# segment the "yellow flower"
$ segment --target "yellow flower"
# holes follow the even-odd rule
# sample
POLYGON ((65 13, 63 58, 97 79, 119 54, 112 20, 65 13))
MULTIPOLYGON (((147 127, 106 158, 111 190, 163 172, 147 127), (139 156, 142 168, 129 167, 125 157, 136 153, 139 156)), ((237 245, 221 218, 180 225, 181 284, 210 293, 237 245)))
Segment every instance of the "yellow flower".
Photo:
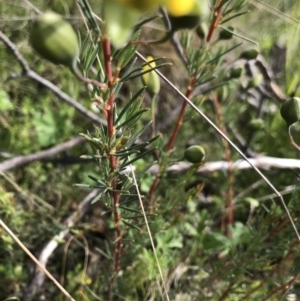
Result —
MULTIPOLYGON (((193 9, 196 3, 196 0, 165 0, 165 5, 167 10, 170 15, 177 17, 188 15, 193 9)), ((139 0, 141 1, 143 0, 139 0)))

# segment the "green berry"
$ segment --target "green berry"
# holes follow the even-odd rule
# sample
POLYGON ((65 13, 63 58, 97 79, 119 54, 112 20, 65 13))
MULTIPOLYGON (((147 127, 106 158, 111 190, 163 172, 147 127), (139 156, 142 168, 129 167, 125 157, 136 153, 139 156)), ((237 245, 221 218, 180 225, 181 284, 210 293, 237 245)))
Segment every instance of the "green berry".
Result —
POLYGON ((217 88, 216 91, 217 96, 219 101, 221 101, 226 100, 229 94, 229 90, 227 85, 223 85, 223 86, 217 88))
POLYGON ((79 54, 79 46, 77 36, 71 25, 66 21, 59 15, 53 12, 47 12, 42 15, 34 22, 33 27, 30 34, 30 43, 34 50, 42 57, 46 59, 55 64, 61 64, 69 67, 73 69, 76 64, 76 61, 79 54))
POLYGON ((234 31, 234 28, 230 26, 229 28, 228 26, 228 30, 224 29, 221 29, 220 33, 219 34, 219 39, 222 40, 228 40, 232 38, 233 34, 232 32, 234 31))
POLYGON ((243 67, 239 66, 240 67, 233 67, 230 71, 229 78, 233 79, 240 78, 241 75, 243 71, 243 67))
POLYGON ((194 145, 187 148, 184 153, 184 158, 188 161, 194 164, 195 164, 199 163, 203 161, 205 157, 205 151, 201 146, 197 145, 194 145))
POLYGON ((286 122, 288 126, 289 126, 296 122, 300 120, 300 98, 296 97, 292 97, 282 104, 280 111, 282 117, 286 122))
POLYGON ((259 51, 257 49, 253 48, 243 51, 240 55, 240 58, 248 60, 256 59, 257 55, 258 57, 259 51))
POLYGON ((260 118, 255 118, 251 120, 248 124, 249 128, 253 130, 258 130, 263 128, 264 126, 264 120, 260 118))

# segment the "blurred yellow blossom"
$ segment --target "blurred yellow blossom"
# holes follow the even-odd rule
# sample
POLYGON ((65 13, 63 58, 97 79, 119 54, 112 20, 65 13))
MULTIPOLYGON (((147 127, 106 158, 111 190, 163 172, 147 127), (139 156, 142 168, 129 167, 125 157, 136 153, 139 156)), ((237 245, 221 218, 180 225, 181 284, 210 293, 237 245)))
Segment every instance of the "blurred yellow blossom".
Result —
POLYGON ((177 17, 187 15, 191 12, 196 4, 196 1, 198 0, 165 0, 165 5, 167 10, 170 15, 177 17))

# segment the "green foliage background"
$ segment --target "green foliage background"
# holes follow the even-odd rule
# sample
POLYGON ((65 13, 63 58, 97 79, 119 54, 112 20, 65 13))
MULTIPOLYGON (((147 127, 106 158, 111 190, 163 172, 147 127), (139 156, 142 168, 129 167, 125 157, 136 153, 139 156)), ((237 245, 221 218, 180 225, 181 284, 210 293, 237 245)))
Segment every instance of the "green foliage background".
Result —
MULTIPOLYGON (((170 300, 286 300, 292 294, 299 299, 299 245, 292 227, 278 199, 269 188, 252 169, 233 170, 234 183, 229 184, 227 169, 197 174, 194 166, 186 171, 163 174, 155 194, 156 208, 155 215, 148 218, 162 270, 167 284, 170 300), (222 219, 227 213, 228 190, 232 184, 235 198, 234 222, 227 233, 222 228, 222 219)), ((93 154, 90 145, 85 141, 53 157, 11 169, 0 175, 0 217, 34 255, 38 256, 48 241, 65 227, 64 220, 76 210, 77 206, 90 191, 73 185, 77 183, 93 184, 88 175, 98 177, 101 172, 90 160, 76 160, 82 155, 93 154)), ((35 153, 76 137, 79 133, 94 132, 94 123, 54 95, 51 91, 27 78, 12 76, 21 72, 20 66, 12 54, 0 42, 0 164, 11 157, 35 153)), ((46 267, 76 300, 104 300, 113 265, 114 226, 110 214, 102 202, 96 202, 71 230, 71 235, 61 242, 46 267)), ((229 22, 239 34, 257 42, 266 61, 273 69, 277 85, 286 94, 299 96, 300 33, 299 26, 300 15, 300 3, 296 1, 268 1, 266 6, 257 1, 250 1, 246 8, 251 12, 229 22)), ((90 110, 91 103, 88 88, 82 84, 65 68, 53 65, 36 56, 28 44, 28 34, 35 14, 32 5, 42 11, 50 9, 69 17, 74 27, 85 37, 86 31, 75 1, 1 1, 0 28, 19 49, 31 68, 90 110)), ((281 103, 274 98, 264 98, 263 127, 251 128, 251 120, 258 118, 257 109, 244 98, 240 82, 236 80, 214 92, 219 97, 221 116, 229 137, 239 146, 239 141, 232 128, 249 144, 250 149, 255 153, 276 158, 299 158, 299 154, 290 144, 285 124, 278 112, 281 103)), ((113 300, 165 300, 154 255, 141 217, 132 222, 143 231, 124 226, 124 238, 121 259, 121 270, 117 276, 113 300)), ((33 263, 4 230, 0 228, 0 300, 19 296, 31 279, 33 263)), ((167 159, 175 163, 182 160, 184 149, 191 144, 200 144, 206 149, 206 162, 226 160, 226 148, 221 138, 195 111, 188 109, 173 152, 167 159)), ((284 197, 298 230, 299 201, 298 170, 289 168, 281 169, 272 168, 263 172, 280 192, 294 185, 284 197)), ((158 110, 156 122, 161 128, 161 138, 156 144, 161 151, 170 135, 176 119, 166 123, 170 115, 184 101, 163 82, 157 101, 158 110)), ((167 57, 164 61, 174 63, 160 70, 182 91, 186 90, 188 74, 170 43, 148 47, 140 47, 141 53, 167 57)), ((244 40, 241 46, 226 55, 224 59, 213 71, 223 79, 242 50, 251 46, 244 40)), ((33 300, 65 300, 65 298, 47 278, 33 300)), ((192 101, 218 125, 217 114, 209 95, 196 96, 192 101)), ((121 108, 143 85, 138 78, 125 84, 117 101, 121 108)), ((142 30, 146 37, 162 36, 163 22, 155 21, 142 30)), ((141 180, 140 189, 146 196, 155 176, 146 172, 141 180)), ((223 47, 231 47, 242 41, 235 36, 231 41, 217 41, 212 50, 215 54, 223 47)), ((137 174, 157 158, 149 156, 135 163, 137 174)), ((96 14, 101 15, 100 1, 91 0, 90 4, 96 14)), ((142 127, 151 116, 147 112, 138 126, 142 127)), ((150 98, 145 94, 144 107, 150 108, 150 98)), ((231 149, 231 159, 235 161, 241 157, 231 149)), ((192 46, 196 52, 198 46, 194 32, 192 46)), ((148 139, 150 135, 147 131, 142 139, 148 139)), ((132 209, 140 210, 137 202, 132 209)), ((219 35, 216 29, 214 40, 219 35)))

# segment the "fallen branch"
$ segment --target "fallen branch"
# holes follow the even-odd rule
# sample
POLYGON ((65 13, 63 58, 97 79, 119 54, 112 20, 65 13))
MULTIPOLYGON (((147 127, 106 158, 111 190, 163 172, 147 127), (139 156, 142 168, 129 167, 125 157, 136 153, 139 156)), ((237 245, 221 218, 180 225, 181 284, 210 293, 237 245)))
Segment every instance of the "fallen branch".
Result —
MULTIPOLYGON (((248 159, 252 165, 260 169, 268 170, 272 168, 283 169, 293 169, 300 168, 300 160, 296 159, 292 159, 280 158, 264 156, 258 156, 255 158, 250 158, 248 159)), ((238 160, 235 162, 218 161, 216 162, 208 162, 203 166, 198 169, 197 173, 209 173, 222 170, 226 171, 229 167, 236 170, 252 169, 249 163, 244 160, 238 160)), ((166 171, 169 172, 178 173, 185 172, 192 164, 184 162, 180 162, 169 167, 166 171)), ((158 172, 159 166, 155 165, 149 169, 150 173, 155 174, 158 172)))
POLYGON ((79 144, 83 143, 86 140, 82 137, 77 137, 65 142, 61 143, 56 146, 43 151, 27 155, 23 155, 17 156, 13 158, 0 163, 0 171, 4 172, 13 168, 19 167, 30 163, 52 157, 57 154, 65 151, 70 149, 79 144))
MULTIPOLYGON (((77 137, 46 150, 28 155, 18 156, 0 163, 0 171, 4 172, 13 168, 25 165, 33 162, 50 158, 59 153, 67 150, 86 140, 81 137, 77 137)), ((258 155, 256 158, 249 158, 248 160, 256 167, 261 169, 268 170, 272 168, 283 169, 293 169, 300 168, 300 160, 296 159, 278 158, 258 155)), ((240 170, 253 168, 244 160, 239 160, 235 162, 218 161, 214 162, 206 162, 205 165, 198 169, 197 173, 210 173, 215 171, 228 170, 229 166, 233 169, 240 170)), ((167 168, 166 172, 177 173, 185 172, 192 164, 185 162, 179 162, 167 168)), ((157 174, 159 170, 159 165, 154 165, 148 170, 152 174, 157 174)))

